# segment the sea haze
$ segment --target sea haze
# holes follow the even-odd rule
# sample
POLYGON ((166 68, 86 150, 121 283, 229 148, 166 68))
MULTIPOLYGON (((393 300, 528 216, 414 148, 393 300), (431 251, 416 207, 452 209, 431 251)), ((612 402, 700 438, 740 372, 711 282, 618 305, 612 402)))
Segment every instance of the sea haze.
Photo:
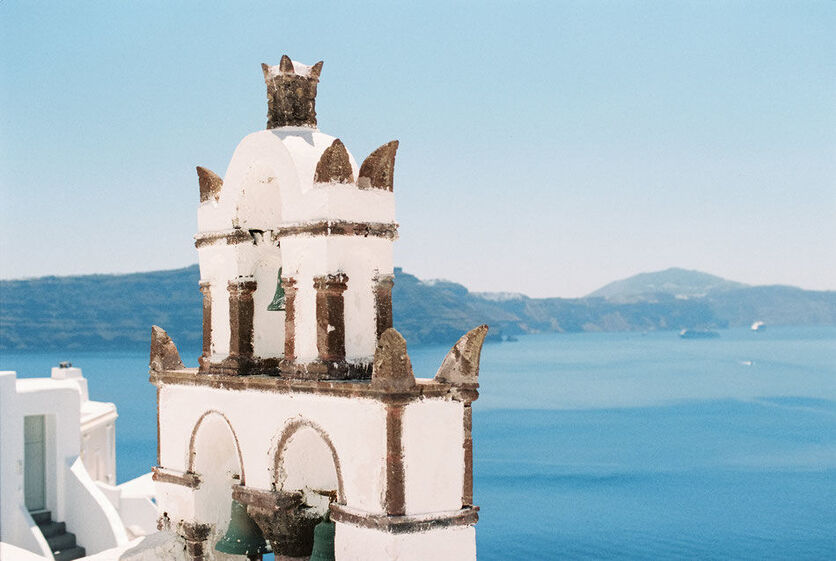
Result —
MULTIPOLYGON (((745 329, 721 330, 719 339, 681 340, 675 332, 547 334, 521 336, 517 342, 487 344, 482 354, 481 397, 474 405, 475 467, 475 501, 481 508, 477 534, 480 561, 531 559, 836 559, 836 331, 836 327, 769 327, 760 333, 745 329)), ((91 398, 116 402, 120 416, 117 425, 118 480, 124 481, 147 472, 156 460, 155 389, 147 382, 147 353, 110 351, 105 353, 41 354, 5 352, 0 357, 0 369, 17 369, 20 376, 43 376, 60 360, 72 360, 89 377, 91 398)), ((425 346, 409 349, 417 376, 432 377, 448 348, 425 346)), ((183 350, 184 359, 194 364, 200 350, 183 350)))

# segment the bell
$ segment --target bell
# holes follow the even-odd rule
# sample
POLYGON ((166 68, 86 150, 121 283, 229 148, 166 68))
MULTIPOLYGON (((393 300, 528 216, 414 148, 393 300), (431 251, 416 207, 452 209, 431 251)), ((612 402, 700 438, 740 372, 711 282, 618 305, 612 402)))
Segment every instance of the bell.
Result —
POLYGON ((266 309, 269 311, 284 311, 286 308, 286 298, 285 291, 282 285, 282 281, 281 276, 282 272, 282 268, 279 267, 276 291, 274 295, 273 299, 266 309))
POLYGON ((331 522, 328 510, 323 519, 314 529, 314 543, 310 561, 335 561, 335 524, 331 522))
POLYGON ((229 526, 224 536, 217 542, 215 549, 223 553, 238 555, 245 555, 252 560, 261 559, 261 555, 269 551, 266 541, 261 531, 247 513, 245 505, 233 499, 231 509, 231 517, 229 526))

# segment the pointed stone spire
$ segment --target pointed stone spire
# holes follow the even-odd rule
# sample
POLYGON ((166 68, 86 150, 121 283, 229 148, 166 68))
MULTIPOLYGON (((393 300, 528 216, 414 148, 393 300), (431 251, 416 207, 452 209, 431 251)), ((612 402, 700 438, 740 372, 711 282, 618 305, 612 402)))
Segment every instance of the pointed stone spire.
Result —
POLYGON ((199 181, 200 201, 202 203, 207 201, 213 197, 217 200, 219 196, 223 183, 223 179, 215 173, 207 168, 197 166, 196 169, 199 181))
POLYGON ((489 327, 484 324, 473 329, 460 338, 446 356, 435 376, 436 381, 455 384, 472 383, 478 383, 481 349, 489 327))
POLYGON ((262 69, 267 88, 268 110, 267 129, 289 126, 302 126, 317 127, 315 104, 318 83, 323 63, 322 60, 311 67, 291 60, 287 55, 283 55, 278 66, 270 66, 262 63, 262 69))
POLYGON ((156 326, 152 326, 152 331, 149 366, 151 370, 158 371, 176 370, 185 368, 178 351, 174 343, 165 330, 155 325, 156 326))
POLYGON ((383 189, 393 192, 393 184, 395 157, 399 142, 395 140, 379 147, 368 156, 360 167, 358 183, 358 187, 366 189, 372 188, 383 189))
POLYGON ((371 385, 376 388, 391 392, 407 391, 414 387, 416 383, 412 368, 411 361, 408 355, 405 340, 398 331, 393 328, 388 328, 380 337, 374 357, 371 385))
POLYGON ((316 167, 314 179, 315 183, 353 183, 353 172, 348 153, 344 145, 339 139, 335 139, 331 146, 324 151, 316 167))

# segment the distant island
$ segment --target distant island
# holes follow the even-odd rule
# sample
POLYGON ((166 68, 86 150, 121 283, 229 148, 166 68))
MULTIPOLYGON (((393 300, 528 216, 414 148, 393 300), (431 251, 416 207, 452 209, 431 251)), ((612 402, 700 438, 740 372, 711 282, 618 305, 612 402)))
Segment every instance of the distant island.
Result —
MULTIPOLYGON (((541 332, 632 331, 703 329, 748 326, 759 320, 769 325, 836 325, 836 291, 810 291, 788 286, 750 286, 700 272, 674 268, 659 272, 644 273, 606 285, 583 298, 534 298, 512 293, 473 293, 462 285, 447 281, 423 281, 397 267, 393 298, 394 325, 411 344, 449 344, 475 325, 486 322, 491 326, 490 339, 496 341, 522 334, 541 332)), ((0 350, 94 350, 147 348, 152 323, 163 326, 182 349, 198 349, 201 342, 201 295, 198 289, 199 268, 195 265, 181 269, 120 275, 89 275, 0 281, 0 350)))

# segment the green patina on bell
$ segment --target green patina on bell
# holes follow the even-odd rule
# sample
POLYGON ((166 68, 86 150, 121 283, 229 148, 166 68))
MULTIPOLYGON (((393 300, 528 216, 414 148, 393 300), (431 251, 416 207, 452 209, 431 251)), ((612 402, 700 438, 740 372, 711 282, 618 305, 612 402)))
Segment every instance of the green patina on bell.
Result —
POLYGON ((231 517, 229 526, 224 536, 217 542, 215 549, 223 553, 238 555, 245 555, 252 558, 260 558, 261 554, 270 551, 261 531, 247 513, 245 505, 233 499, 231 509, 231 517))
POLYGON ((285 298, 285 292, 282 286, 282 280, 281 278, 282 270, 283 269, 279 268, 277 286, 275 294, 271 302, 266 309, 269 311, 284 311, 286 299, 285 298))
POLYGON ((330 521, 329 512, 326 512, 324 519, 314 529, 314 539, 313 550, 309 561, 335 561, 335 524, 330 521))

